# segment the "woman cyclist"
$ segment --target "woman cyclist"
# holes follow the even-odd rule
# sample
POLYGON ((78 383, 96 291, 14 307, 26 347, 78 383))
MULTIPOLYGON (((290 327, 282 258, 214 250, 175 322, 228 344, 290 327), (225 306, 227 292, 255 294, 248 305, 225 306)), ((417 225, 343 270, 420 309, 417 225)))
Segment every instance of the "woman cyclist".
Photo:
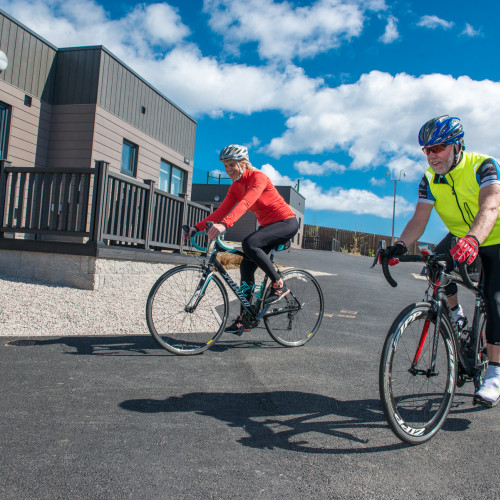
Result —
MULTIPOLYGON (((240 265, 241 282, 245 282, 250 287, 245 294, 249 300, 255 280, 254 276, 257 266, 261 268, 272 281, 272 292, 266 299, 266 303, 272 303, 287 295, 289 291, 277 272, 268 255, 277 245, 287 242, 297 233, 299 226, 293 211, 278 192, 268 176, 250 164, 247 147, 233 144, 226 147, 220 152, 219 158, 223 163, 227 174, 233 182, 221 205, 210 215, 190 228, 189 234, 204 230, 208 221, 215 222, 207 233, 210 240, 214 239, 237 221, 248 210, 254 212, 260 227, 243 240, 242 247, 247 258, 243 259, 240 265)), ((240 314, 225 331, 239 335, 249 329, 243 320, 243 307, 240 314)))

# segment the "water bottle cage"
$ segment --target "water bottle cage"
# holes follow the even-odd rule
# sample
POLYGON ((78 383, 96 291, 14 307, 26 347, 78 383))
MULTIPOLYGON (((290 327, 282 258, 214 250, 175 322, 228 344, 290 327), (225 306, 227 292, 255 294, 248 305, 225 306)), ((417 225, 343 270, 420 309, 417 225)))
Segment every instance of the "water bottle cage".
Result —
POLYGON ((250 285, 243 281, 240 287, 240 291, 244 294, 245 294, 250 290, 251 295, 253 295, 256 299, 260 299, 262 295, 264 287, 264 281, 259 284, 253 284, 250 288, 250 285))

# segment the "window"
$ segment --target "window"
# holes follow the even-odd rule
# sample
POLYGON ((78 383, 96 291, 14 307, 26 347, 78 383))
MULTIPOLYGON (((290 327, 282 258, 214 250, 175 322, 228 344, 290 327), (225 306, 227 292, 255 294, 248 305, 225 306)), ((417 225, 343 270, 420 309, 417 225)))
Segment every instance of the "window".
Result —
POLYGON ((11 108, 6 104, 0 102, 0 159, 7 159, 7 153, 8 143, 10 120, 10 114, 11 108))
POLYGON ((121 171, 123 173, 135 177, 136 175, 138 152, 138 146, 124 139, 123 142, 122 154, 121 171))
POLYGON ((159 189, 166 192, 170 192, 171 176, 171 172, 172 168, 170 164, 167 163, 162 160, 161 162, 160 169, 159 185, 159 189))
POLYGON ((161 160, 160 168, 159 189, 177 196, 182 193, 185 193, 186 172, 174 166, 163 160, 161 160))
POLYGON ((179 196, 179 193, 184 192, 184 172, 178 168, 172 167, 172 176, 171 187, 170 192, 175 195, 179 196))

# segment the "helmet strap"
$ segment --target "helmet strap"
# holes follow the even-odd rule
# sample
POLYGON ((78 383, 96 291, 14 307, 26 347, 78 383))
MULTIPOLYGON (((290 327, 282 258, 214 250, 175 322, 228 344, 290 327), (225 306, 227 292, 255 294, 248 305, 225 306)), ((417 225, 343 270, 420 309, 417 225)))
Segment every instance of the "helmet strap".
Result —
POLYGON ((455 142, 454 146, 455 150, 454 156, 454 160, 450 170, 457 166, 461 159, 462 154, 462 148, 461 144, 456 144, 455 142))
POLYGON ((240 162, 237 162, 236 166, 237 165, 240 172, 239 176, 235 179, 235 181, 239 181, 242 176, 245 170, 245 168, 240 165, 240 162))
POLYGON ((453 166, 452 168, 457 166, 462 158, 462 147, 460 144, 456 144, 456 146, 458 146, 455 150, 455 158, 453 161, 453 166))

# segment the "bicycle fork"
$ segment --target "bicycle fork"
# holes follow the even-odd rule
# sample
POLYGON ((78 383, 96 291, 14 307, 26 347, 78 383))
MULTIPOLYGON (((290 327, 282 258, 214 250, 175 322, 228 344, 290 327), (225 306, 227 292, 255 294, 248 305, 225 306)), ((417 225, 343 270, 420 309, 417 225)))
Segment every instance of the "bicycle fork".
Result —
POLYGON ((416 353, 409 371, 412 375, 424 375, 428 378, 437 376, 440 374, 435 370, 436 364, 437 353, 439 338, 439 328, 441 323, 442 311, 442 302, 438 300, 434 330, 434 334, 432 342, 431 366, 426 370, 418 369, 417 366, 425 344, 428 334, 431 322, 429 318, 426 319, 424 325, 416 353))
POLYGON ((195 311, 201 299, 204 295, 206 289, 213 275, 213 271, 208 271, 207 269, 204 273, 198 284, 198 285, 192 297, 184 308, 186 312, 191 313, 195 311))

